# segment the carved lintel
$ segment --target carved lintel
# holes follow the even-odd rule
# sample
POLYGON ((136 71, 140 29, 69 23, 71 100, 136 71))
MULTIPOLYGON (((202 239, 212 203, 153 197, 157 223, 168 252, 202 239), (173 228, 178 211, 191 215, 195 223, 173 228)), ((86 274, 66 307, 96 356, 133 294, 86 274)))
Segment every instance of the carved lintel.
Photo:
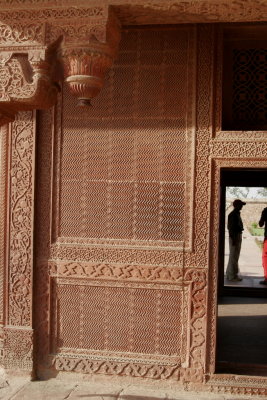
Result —
POLYGON ((70 90, 78 99, 78 106, 90 105, 90 100, 98 95, 104 84, 105 74, 112 65, 117 53, 120 37, 120 25, 114 14, 109 11, 107 18, 100 23, 94 26, 87 26, 85 35, 83 27, 77 28, 77 32, 81 32, 77 37, 77 41, 73 42, 73 36, 68 36, 68 32, 66 28, 64 34, 63 57, 66 81, 70 90))
POLYGON ((3 50, 0 55, 0 125, 14 120, 15 116, 18 111, 26 111, 36 109, 43 109, 50 108, 55 103, 60 87, 54 77, 54 64, 58 63, 57 53, 61 38, 59 38, 56 43, 40 50, 33 50, 16 52, 3 50))

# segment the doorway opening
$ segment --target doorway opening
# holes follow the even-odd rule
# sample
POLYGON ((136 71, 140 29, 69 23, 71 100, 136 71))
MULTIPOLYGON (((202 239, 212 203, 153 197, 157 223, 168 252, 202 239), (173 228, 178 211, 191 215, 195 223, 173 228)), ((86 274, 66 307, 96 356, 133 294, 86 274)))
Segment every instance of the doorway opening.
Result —
POLYGON ((267 286, 259 284, 263 279, 262 256, 261 246, 264 238, 263 231, 259 229, 258 223, 262 211, 267 205, 266 187, 267 183, 267 169, 221 169, 219 245, 218 286, 217 342, 216 361, 216 372, 267 376, 267 352, 266 341, 267 319, 267 286), (229 213, 233 208, 232 203, 235 198, 239 198, 246 203, 241 211, 244 228, 239 264, 241 281, 231 282, 227 281, 225 274, 229 256, 228 233, 226 221, 229 213))

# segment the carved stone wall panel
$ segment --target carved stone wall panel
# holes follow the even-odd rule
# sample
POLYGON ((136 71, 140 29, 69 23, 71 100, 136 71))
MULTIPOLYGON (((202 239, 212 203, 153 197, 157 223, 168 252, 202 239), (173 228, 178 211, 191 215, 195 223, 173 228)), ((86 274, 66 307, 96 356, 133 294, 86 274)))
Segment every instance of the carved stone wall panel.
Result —
POLYGON ((35 144, 35 115, 31 111, 19 114, 12 126, 11 133, 11 142, 10 187, 10 212, 9 253, 8 257, 9 263, 9 291, 8 320, 9 325, 30 327, 32 323, 32 275, 33 253, 33 233, 34 215, 33 211, 34 193, 35 144))
POLYGON ((56 127, 57 132, 62 132, 60 142, 64 142, 64 146, 57 146, 61 154, 55 156, 60 162, 59 178, 55 182, 59 191, 58 212, 61 217, 55 234, 58 242, 88 244, 125 246, 182 247, 185 239, 187 249, 191 244, 192 211, 190 206, 184 208, 185 198, 189 199, 192 195, 192 181, 193 177, 195 109, 194 104, 194 78, 187 81, 189 75, 195 77, 195 33, 193 27, 186 28, 179 27, 179 35, 175 35, 175 30, 166 30, 160 36, 155 30, 145 31, 135 29, 124 32, 119 58, 110 74, 106 87, 96 100, 89 114, 84 112, 81 117, 74 118, 73 101, 64 90, 64 97, 62 126, 56 127), (76 145, 75 154, 71 151, 77 130, 82 134, 80 143, 76 145), (121 93, 125 85, 130 86, 131 96, 123 97, 121 93), (71 194, 73 190, 81 195, 73 203, 71 194), (160 77, 158 81, 154 80, 153 75, 160 77), (91 129, 86 129, 85 120, 91 129), (189 161, 185 169, 185 159, 189 161), (187 220, 186 230, 184 224, 187 220))
POLYGON ((196 135, 196 149, 194 191, 194 198, 193 203, 194 205, 193 252, 189 253, 185 253, 185 267, 195 266, 196 268, 202 267, 207 268, 209 251, 209 223, 210 181, 209 177, 210 161, 210 142, 212 135, 212 119, 213 67, 214 25, 204 25, 198 28, 198 58, 197 71, 198 77, 196 108, 197 106, 196 135))
MULTIPOLYGON (((73 371, 85 373, 99 373, 119 375, 140 376, 157 379, 178 378, 180 370, 182 382, 203 382, 203 368, 205 335, 203 334, 205 323, 206 275, 203 270, 188 270, 185 277, 185 284, 184 288, 173 286, 160 285, 156 282, 152 284, 144 284, 109 282, 102 283, 96 280, 66 278, 60 277, 54 278, 51 308, 52 346, 51 351, 58 354, 53 357, 49 357, 50 362, 58 371, 73 371), (127 312, 128 324, 118 322, 117 314, 124 313, 127 304, 137 305, 139 296, 144 295, 144 291, 150 291, 157 305, 153 308, 154 312, 148 312, 146 320, 148 324, 154 318, 161 323, 153 333, 152 346, 154 342, 157 350, 151 354, 151 349, 136 354, 135 349, 137 343, 134 339, 129 341, 130 351, 120 347, 120 351, 111 344, 122 346, 127 337, 131 338, 138 327, 135 319, 139 313, 135 315, 137 308, 133 306, 133 312, 127 312), (168 339, 167 344, 172 337, 171 332, 176 335, 180 332, 179 337, 179 355, 171 355, 169 351, 161 347, 161 341, 156 339, 161 335, 161 326, 170 327, 167 335, 168 339), (170 323, 157 318, 157 309, 163 311, 165 303, 169 309, 170 304, 179 309, 172 313, 182 320, 177 322, 183 329, 183 333, 173 328, 174 320, 170 323), (92 304, 99 301, 99 314, 96 321, 92 316, 86 318, 88 298, 90 292, 93 297, 92 304), (97 336, 103 338, 103 349, 96 348, 101 344, 101 340, 94 341, 95 346, 89 346, 85 342, 95 335, 93 326, 97 326, 97 336), (77 302, 75 307, 76 313, 70 316, 65 295, 70 295, 73 301, 77 302), (116 296, 113 291, 132 291, 130 296, 116 296), (181 300, 172 302, 169 298, 175 292, 181 300), (109 319, 113 318, 115 310, 117 324, 110 323, 109 319), (91 335, 85 334, 88 321, 92 321, 89 323, 91 335), (98 329, 100 323, 107 324, 105 329, 98 329), (101 290, 105 292, 105 296, 96 294, 101 290), (111 332, 117 325, 115 337, 111 332), (119 298, 123 303, 123 309, 119 305, 119 298), (128 334, 122 332, 124 328, 129 330, 128 334), (64 323, 68 323, 68 329, 64 329, 64 323), (102 301, 108 295, 109 301, 102 301), (137 369, 131 367, 134 365, 140 365, 137 369), (66 315, 64 310, 67 306, 68 311, 66 315), (72 333, 71 325, 75 328, 72 333), (188 312, 191 316, 189 321, 188 312), (77 292, 74 296, 73 290, 77 292)), ((142 335, 138 335, 138 346, 142 345, 142 335)), ((170 344, 171 352, 175 351, 175 346, 170 344)), ((166 318, 170 318, 169 312, 165 312, 166 318)), ((147 334, 151 329, 146 329, 147 334)), ((144 341, 146 347, 148 342, 144 341)), ((150 297, 145 293, 146 298, 150 297)), ((144 322, 142 318, 142 327, 144 322)))
POLYGON ((97 354, 103 357, 139 358, 141 362, 146 359, 156 360, 165 359, 180 364, 181 352, 183 309, 183 293, 180 287, 171 286, 166 289, 164 285, 108 282, 108 283, 96 281, 80 280, 68 278, 59 278, 56 284, 56 302, 51 309, 57 330, 55 335, 56 342, 53 348, 55 353, 70 354, 97 354), (74 307, 69 308, 70 301, 74 307))

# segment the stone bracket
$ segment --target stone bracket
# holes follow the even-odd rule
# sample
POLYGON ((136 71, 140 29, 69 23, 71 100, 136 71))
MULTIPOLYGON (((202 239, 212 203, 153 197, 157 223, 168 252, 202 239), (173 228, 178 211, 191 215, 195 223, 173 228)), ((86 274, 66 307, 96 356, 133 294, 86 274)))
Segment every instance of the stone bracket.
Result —
POLYGON ((53 77, 54 65, 57 61, 57 54, 61 38, 54 43, 40 50, 30 50, 26 51, 22 50, 15 51, 9 50, 2 50, 0 54, 0 125, 13 121, 18 111, 27 111, 35 109, 45 109, 50 107, 55 103, 60 87, 53 77))
POLYGON ((3 35, 0 39, 0 125, 13 121, 18 111, 28 111, 36 109, 47 109, 54 105, 60 88, 59 82, 65 78, 70 91, 78 98, 79 104, 84 105, 90 104, 90 99, 96 96, 104 85, 105 72, 110 68, 117 53, 120 39, 120 23, 110 8, 106 5, 99 16, 91 13, 84 14, 82 18, 74 18, 66 12, 64 16, 60 15, 58 20, 53 17, 44 22, 43 18, 35 23, 23 19, 13 23, 8 20, 0 23, 0 29, 3 35))

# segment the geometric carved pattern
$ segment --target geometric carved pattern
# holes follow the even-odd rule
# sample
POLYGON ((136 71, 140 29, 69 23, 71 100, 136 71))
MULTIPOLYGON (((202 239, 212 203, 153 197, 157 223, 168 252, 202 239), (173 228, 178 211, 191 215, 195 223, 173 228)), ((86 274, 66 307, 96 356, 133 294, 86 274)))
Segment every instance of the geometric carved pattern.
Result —
POLYGON ((232 123, 231 129, 253 130, 266 129, 267 123, 267 107, 266 103, 267 93, 267 49, 236 49, 233 50, 233 86, 232 123))
POLYGON ((128 286, 94 286, 83 283, 83 281, 78 284, 77 280, 67 281, 60 279, 57 284, 57 309, 52 308, 52 312, 59 315, 59 321, 54 325, 57 325, 57 353, 80 352, 95 350, 108 352, 112 352, 148 354, 158 356, 163 355, 180 357, 182 326, 182 290, 163 290, 154 286, 153 288, 139 287, 134 285, 128 286))
POLYGON ((258 376, 254 377, 244 376, 238 376, 237 380, 235 375, 227 375, 223 374, 219 375, 220 374, 207 378, 207 383, 210 392, 215 393, 230 393, 235 395, 252 396, 260 396, 259 398, 263 398, 262 396, 266 397, 267 393, 267 386, 266 388, 267 381, 266 377, 262 377, 258 376))
MULTIPOLYGON (((132 244, 136 241, 166 245, 170 242, 183 242, 185 238, 185 217, 190 220, 190 215, 185 205, 186 186, 190 192, 192 177, 192 125, 193 111, 184 112, 192 95, 192 80, 188 81, 188 72, 192 70, 193 56, 187 44, 191 43, 192 30, 179 28, 162 32, 155 30, 131 30, 124 33, 119 57, 101 94, 95 99, 93 108, 86 112, 74 110, 75 105, 72 98, 64 91, 62 130, 62 144, 60 151, 60 217, 59 236, 65 238, 85 238, 115 240, 126 240, 132 244)), ((186 236, 191 234, 186 229, 186 236)))
POLYGON ((52 358, 52 363, 58 371, 70 371, 89 374, 126 375, 126 376, 143 378, 158 379, 173 379, 177 381, 179 377, 179 365, 149 364, 145 362, 140 363, 128 362, 123 362, 118 360, 114 361, 98 360, 74 357, 65 357, 61 355, 52 358))
POLYGON ((52 260, 67 260, 75 262, 79 261, 99 263, 127 263, 136 265, 137 264, 146 264, 151 265, 170 266, 182 268, 185 262, 186 256, 180 251, 160 249, 156 250, 136 248, 125 247, 121 248, 113 242, 113 248, 105 247, 108 242, 102 241, 96 244, 101 244, 102 247, 78 245, 75 243, 79 240, 73 239, 74 246, 72 243, 67 245, 63 242, 51 246, 51 251, 50 256, 52 260))
POLYGON ((184 281, 192 282, 191 285, 191 294, 192 298, 191 303, 192 310, 190 323, 191 337, 189 355, 189 365, 194 372, 193 375, 197 376, 196 380, 201 380, 204 372, 206 339, 205 332, 207 310, 206 312, 207 302, 207 292, 206 271, 196 270, 192 270, 188 269, 185 274, 184 281))
POLYGON ((70 277, 86 277, 92 279, 107 279, 111 280, 114 279, 122 281, 141 281, 154 282, 152 281, 161 282, 171 282, 175 283, 182 282, 183 274, 183 270, 180 268, 172 268, 157 266, 126 265, 116 264, 114 265, 102 263, 98 264, 93 263, 65 262, 50 262, 49 267, 51 276, 70 277))
POLYGON ((14 328, 8 327, 10 328, 4 328, 4 364, 5 368, 10 369, 32 371, 33 355, 33 330, 29 329, 20 329, 14 328))
MULTIPOLYGON (((235 127, 233 123, 235 116, 233 113, 233 98, 235 89, 235 96, 240 97, 238 108, 243 104, 246 108, 246 101, 249 85, 247 81, 248 77, 251 72, 247 73, 246 56, 244 59, 240 58, 239 66, 236 67, 238 73, 235 77, 236 82, 234 86, 233 67, 233 55, 235 51, 240 52, 250 50, 257 52, 261 52, 261 48, 266 48, 266 44, 262 42, 258 43, 257 40, 251 38, 248 33, 247 27, 240 31, 237 26, 236 31, 239 38, 242 33, 243 40, 236 40, 235 31, 229 31, 225 28, 219 27, 216 47, 218 48, 217 57, 216 80, 215 124, 214 131, 216 138, 222 142, 223 147, 227 147, 231 141, 235 141, 237 146, 242 146, 248 141, 252 142, 248 146, 252 145, 255 149, 256 141, 261 140, 263 145, 266 139, 266 135, 264 123, 247 126, 246 121, 240 120, 239 125, 235 127)), ((252 107, 251 111, 263 110, 265 106, 263 100, 260 104, 259 98, 263 95, 264 89, 261 89, 264 74, 255 74, 251 79, 255 86, 251 88, 251 95, 249 99, 250 102, 256 102, 252 107)), ((267 61, 262 60, 261 62, 256 61, 262 71, 267 61)), ((260 34, 263 39, 266 35, 266 26, 260 34)), ((259 69, 255 64, 254 68, 259 69)), ((249 112, 245 118, 251 113, 249 112)))

